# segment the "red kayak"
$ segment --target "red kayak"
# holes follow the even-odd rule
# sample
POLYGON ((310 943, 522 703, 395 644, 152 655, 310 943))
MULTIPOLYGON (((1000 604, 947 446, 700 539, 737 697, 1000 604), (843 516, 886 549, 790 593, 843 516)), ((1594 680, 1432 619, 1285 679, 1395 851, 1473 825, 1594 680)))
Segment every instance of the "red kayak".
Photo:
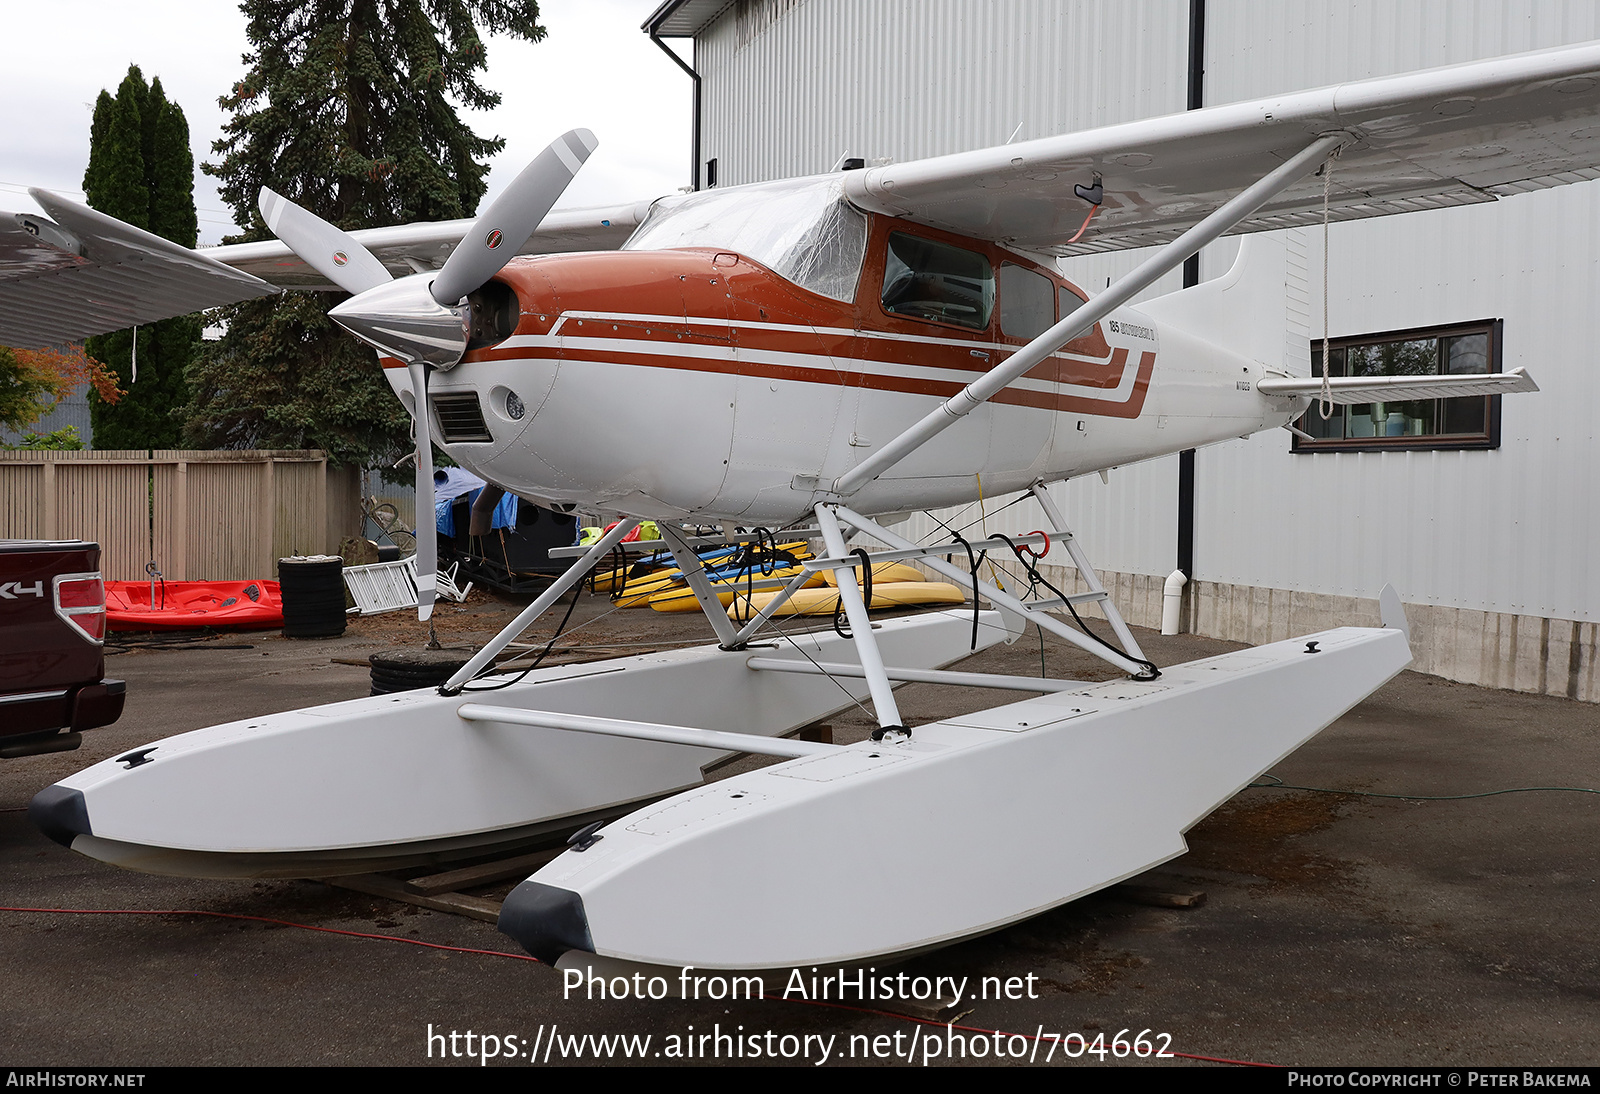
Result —
POLYGON ((270 629, 284 625, 279 584, 271 581, 195 582, 156 582, 154 608, 151 602, 151 583, 147 581, 106 581, 105 586, 108 629, 115 631, 145 631, 202 628, 270 629))

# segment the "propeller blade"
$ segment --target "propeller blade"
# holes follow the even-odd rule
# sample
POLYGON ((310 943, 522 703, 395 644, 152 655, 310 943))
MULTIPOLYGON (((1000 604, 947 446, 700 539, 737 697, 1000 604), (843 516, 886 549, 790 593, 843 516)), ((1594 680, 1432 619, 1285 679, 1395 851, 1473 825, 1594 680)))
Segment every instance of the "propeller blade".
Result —
POLYGON ((408 366, 415 406, 414 416, 416 440, 415 481, 416 511, 416 557, 418 619, 425 622, 430 618, 436 596, 437 540, 435 521, 435 491, 433 458, 431 448, 431 425, 427 397, 427 365, 420 361, 413 361, 408 366))
POLYGON ((431 285, 433 298, 444 307, 454 306, 459 300, 488 282, 514 256, 533 233, 598 144, 593 134, 584 128, 564 133, 541 152, 475 221, 431 285))
POLYGON ((305 262, 342 289, 354 295, 393 280, 392 275, 364 246, 342 230, 269 189, 262 188, 258 204, 269 229, 305 262))

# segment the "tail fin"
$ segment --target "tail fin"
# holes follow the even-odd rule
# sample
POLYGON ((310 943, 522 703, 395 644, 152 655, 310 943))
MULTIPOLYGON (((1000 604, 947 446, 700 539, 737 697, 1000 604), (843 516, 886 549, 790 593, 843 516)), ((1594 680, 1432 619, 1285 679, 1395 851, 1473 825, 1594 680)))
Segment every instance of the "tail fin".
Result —
POLYGON ((1199 338, 1258 361, 1262 366, 1294 376, 1310 375, 1309 327, 1311 300, 1308 277, 1306 232, 1295 228, 1284 231, 1243 236, 1235 263, 1223 276, 1139 305, 1139 310, 1162 322, 1168 322, 1199 338))

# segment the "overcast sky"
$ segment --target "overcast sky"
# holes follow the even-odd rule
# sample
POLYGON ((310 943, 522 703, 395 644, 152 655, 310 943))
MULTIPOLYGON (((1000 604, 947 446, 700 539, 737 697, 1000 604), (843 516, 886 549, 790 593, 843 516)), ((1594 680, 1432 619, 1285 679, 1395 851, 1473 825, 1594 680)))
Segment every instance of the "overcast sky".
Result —
MULTIPOLYGON (((93 102, 102 88, 115 91, 131 62, 140 65, 147 80, 159 75, 167 94, 185 110, 197 163, 207 159, 226 119, 216 100, 244 73, 241 56, 247 49, 244 17, 228 0, 56 0, 48 20, 30 23, 36 35, 14 26, 0 82, 0 210, 36 211, 25 189, 36 185, 80 200, 93 102)), ((488 184, 490 198, 554 137, 571 128, 589 127, 599 139, 600 147, 574 181, 560 204, 586 205, 659 196, 688 182, 692 93, 689 78, 638 29, 659 0, 540 0, 541 20, 549 36, 540 44, 491 37, 484 85, 503 94, 502 106, 490 113, 466 115, 476 133, 506 137, 506 148, 493 162, 488 184)), ((216 194, 213 179, 196 171, 201 245, 214 244, 233 229, 231 213, 216 194)))

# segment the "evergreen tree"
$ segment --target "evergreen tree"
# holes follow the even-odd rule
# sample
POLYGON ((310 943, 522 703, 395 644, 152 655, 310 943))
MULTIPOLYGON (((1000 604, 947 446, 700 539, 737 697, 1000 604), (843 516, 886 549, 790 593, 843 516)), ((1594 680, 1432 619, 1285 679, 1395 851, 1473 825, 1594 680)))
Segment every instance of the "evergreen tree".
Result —
MULTIPOLYGON (((479 28, 537 42, 544 37, 535 0, 243 0, 253 51, 245 57, 248 72, 220 103, 234 115, 214 149, 222 160, 204 165, 247 230, 238 241, 271 239, 256 209, 259 190, 268 186, 346 230, 472 216, 485 191, 486 159, 505 142, 477 137, 457 116, 458 108, 491 109, 500 97, 477 84, 487 59, 479 28)), ((185 432, 192 442, 209 446, 323 448, 338 462, 388 463, 409 449, 408 417, 382 378, 372 350, 340 330, 325 314, 343 295, 293 293, 239 303, 222 310, 227 336, 206 347, 189 372, 193 395, 185 432)))
MULTIPOLYGON (((90 159, 83 181, 91 207, 189 248, 197 242, 197 219, 193 196, 193 160, 186 121, 180 108, 167 100, 158 78, 147 85, 138 66, 131 66, 115 97, 102 90, 92 120, 90 159)), ((174 448, 180 443, 183 411, 188 399, 185 375, 200 339, 199 318, 189 315, 137 327, 137 357, 132 329, 90 339, 85 348, 89 356, 108 365, 127 394, 113 405, 92 393, 91 412, 96 447, 111 449, 174 448)))

